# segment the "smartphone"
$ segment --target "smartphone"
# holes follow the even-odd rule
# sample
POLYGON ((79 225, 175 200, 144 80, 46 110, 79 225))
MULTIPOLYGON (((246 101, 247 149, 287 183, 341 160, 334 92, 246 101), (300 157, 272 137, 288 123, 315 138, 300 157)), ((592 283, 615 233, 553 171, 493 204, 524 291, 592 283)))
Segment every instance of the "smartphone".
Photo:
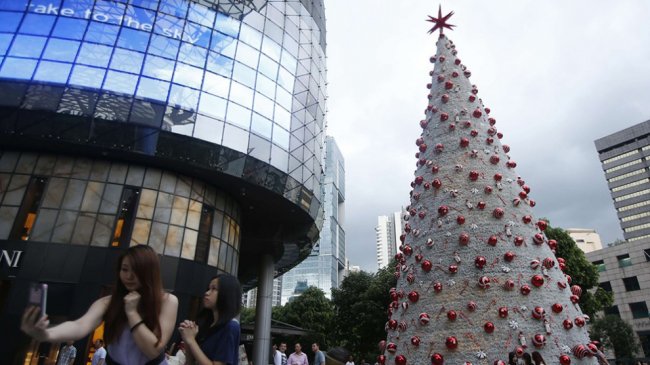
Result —
POLYGON ((28 301, 28 306, 38 306, 41 311, 41 315, 45 315, 46 313, 47 297, 47 293, 48 285, 44 283, 32 283, 29 288, 28 301))

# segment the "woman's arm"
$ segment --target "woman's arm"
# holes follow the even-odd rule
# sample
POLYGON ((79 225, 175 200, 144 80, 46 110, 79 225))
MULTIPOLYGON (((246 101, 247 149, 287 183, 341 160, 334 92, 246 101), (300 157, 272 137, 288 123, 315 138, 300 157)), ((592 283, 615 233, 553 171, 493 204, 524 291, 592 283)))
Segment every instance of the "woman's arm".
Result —
POLYGON ((62 342, 70 340, 78 340, 85 337, 98 326, 99 326, 106 311, 110 300, 110 295, 99 299, 94 302, 83 316, 73 321, 68 321, 52 327, 48 328, 49 320, 47 316, 40 317, 40 308, 36 307, 30 307, 26 309, 23 315, 21 323, 21 330, 31 337, 39 341, 52 342, 62 342))
MULTIPOLYGON (((131 311, 127 312, 127 319, 129 327, 132 331, 134 341, 138 347, 145 355, 148 359, 154 359, 160 355, 164 350, 168 341, 171 337, 175 325, 178 306, 178 300, 173 294, 164 294, 159 321, 161 332, 160 341, 156 336, 144 323, 138 324, 142 320, 142 316, 136 311, 131 311)), ((127 297, 132 294, 130 292, 127 297)))

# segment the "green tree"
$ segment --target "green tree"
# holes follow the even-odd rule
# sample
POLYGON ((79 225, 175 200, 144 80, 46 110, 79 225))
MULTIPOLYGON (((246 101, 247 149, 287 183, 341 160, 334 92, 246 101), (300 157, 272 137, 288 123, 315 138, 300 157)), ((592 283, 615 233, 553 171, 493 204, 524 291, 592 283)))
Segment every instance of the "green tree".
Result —
POLYGON ((608 315, 592 322, 590 330, 590 336, 592 340, 598 340, 606 346, 613 348, 617 359, 632 358, 637 352, 639 346, 635 336, 632 326, 622 320, 619 316, 613 315, 608 315))
POLYGON ((549 226, 545 231, 546 237, 557 240, 557 249, 556 256, 561 257, 565 259, 566 268, 565 273, 572 278, 572 285, 579 285, 582 289, 582 293, 579 304, 583 312, 594 319, 597 312, 609 307, 613 304, 613 295, 597 286, 599 276, 597 267, 587 260, 583 251, 579 249, 575 242, 563 228, 554 228, 549 226), (588 290, 598 287, 593 293, 588 290))
POLYGON ((377 345, 379 341, 387 337, 384 328, 387 318, 387 309, 390 301, 388 293, 391 287, 395 286, 396 280, 394 273, 394 262, 385 268, 380 270, 375 275, 363 271, 356 273, 352 273, 344 279, 339 288, 332 291, 332 301, 336 309, 334 324, 334 332, 339 344, 351 352, 359 360, 363 358, 369 360, 373 359, 378 352, 377 345))
POLYGON ((311 335, 302 339, 303 351, 307 351, 311 342, 318 342, 324 350, 327 348, 330 342, 331 326, 332 320, 334 316, 334 308, 330 300, 326 298, 324 293, 321 289, 311 286, 303 292, 300 296, 289 302, 283 307, 277 307, 273 308, 273 318, 300 327, 309 331, 311 335))
POLYGON ((255 322, 255 308, 249 308, 243 307, 241 308, 240 317, 240 323, 245 324, 251 324, 255 322))

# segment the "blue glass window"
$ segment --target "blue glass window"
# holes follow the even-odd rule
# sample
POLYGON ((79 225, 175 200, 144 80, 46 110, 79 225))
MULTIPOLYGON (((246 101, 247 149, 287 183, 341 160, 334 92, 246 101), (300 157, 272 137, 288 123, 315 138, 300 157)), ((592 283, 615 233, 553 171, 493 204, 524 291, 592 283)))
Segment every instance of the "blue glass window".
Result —
POLYGON ((230 101, 228 104, 227 115, 227 121, 228 121, 245 129, 248 130, 250 126, 251 110, 243 107, 230 101))
POLYGON ((159 0, 129 0, 130 3, 141 7, 156 10, 158 6, 159 0))
POLYGON ((184 19, 180 18, 170 15, 159 13, 156 19, 154 26, 154 31, 155 33, 164 35, 171 38, 178 39, 182 39, 182 34, 184 27, 185 23, 184 19))
POLYGON ((24 11, 27 7, 28 0, 0 0, 0 9, 7 10, 24 11))
POLYGON ((236 82, 232 82, 231 85, 230 96, 230 100, 234 100, 239 104, 247 108, 252 108, 253 104, 253 90, 236 82))
POLYGON ((258 31, 247 25, 242 25, 241 32, 239 38, 242 41, 255 48, 255 49, 259 49, 262 41, 262 34, 258 31))
POLYGON ((87 32, 85 36, 85 40, 91 41, 104 44, 110 45, 114 45, 116 41, 118 32, 120 28, 114 25, 96 22, 91 22, 88 28, 87 32))
POLYGON ((143 52, 147 49, 150 33, 148 33, 128 28, 122 28, 118 41, 117 45, 120 47, 143 52))
POLYGON ((84 42, 81 47, 78 58, 77 59, 77 63, 85 64, 89 65, 102 67, 106 68, 110 59, 113 48, 108 46, 104 45, 89 43, 84 42))
POLYGON ((35 12, 40 13, 57 15, 59 12, 59 8, 62 0, 31 0, 30 9, 31 12, 35 12))
POLYGON ((43 57, 46 59, 73 62, 77 54, 80 43, 79 41, 67 40, 52 38, 48 41, 43 57))
POLYGON ((121 19, 125 12, 125 5, 120 3, 107 1, 95 1, 95 7, 92 12, 91 19, 95 21, 112 24, 120 25, 121 19))
POLYGON ((111 63, 111 68, 114 69, 134 73, 140 73, 141 68, 144 56, 142 53, 116 48, 114 51, 111 63))
POLYGON ((57 37, 70 39, 74 39, 81 40, 83 37, 87 27, 88 21, 79 19, 75 19, 62 17, 59 17, 56 22, 52 35, 57 37))
POLYGON ((241 23, 233 18, 221 13, 217 13, 215 28, 216 29, 225 34, 231 35, 233 37, 238 38, 241 23))
POLYGON ((126 73, 115 71, 109 70, 106 76, 103 89, 126 94, 132 95, 134 94, 137 83, 138 76, 126 73))
POLYGON ((0 32, 15 32, 22 17, 22 13, 10 12, 0 11, 0 32))
POLYGON ((99 88, 101 85, 104 77, 105 71, 104 69, 96 68, 87 66, 79 65, 75 65, 70 78, 70 84, 84 86, 94 88, 99 88))
POLYGON ((187 19, 194 22, 198 23, 207 27, 212 27, 214 23, 215 17, 215 12, 210 10, 204 6, 195 3, 191 3, 190 6, 187 19))
POLYGON ((159 57, 150 55, 148 55, 144 64, 143 75, 168 81, 170 81, 172 77, 174 70, 175 63, 174 61, 159 57))
POLYGON ((67 81, 72 65, 67 63, 54 62, 46 61, 41 61, 38 66, 36 73, 34 76, 34 80, 54 82, 65 84, 67 81))
POLYGON ((199 91, 189 88, 173 84, 170 91, 168 103, 172 104, 177 105, 183 108, 191 110, 196 110, 197 105, 199 96, 199 91))
POLYGON ((234 58, 237 43, 236 39, 225 35, 215 31, 213 32, 210 49, 219 53, 227 56, 231 58, 234 58))
POLYGON ((94 0, 65 0, 60 10, 60 14, 68 17, 81 18, 85 18, 87 19, 94 4, 94 0))
POLYGON ((122 24, 125 26, 150 32, 153 30, 153 26, 155 18, 155 12, 147 10, 142 8, 136 7, 129 5, 126 10, 126 14, 122 24))
POLYGON ((136 94, 139 96, 156 100, 166 101, 169 88, 169 83, 164 81, 149 78, 145 77, 141 77, 136 94))
POLYGON ((183 37, 183 40, 196 46, 204 47, 205 48, 209 47, 210 41, 210 37, 212 32, 210 28, 209 28, 192 23, 188 22, 185 26, 183 37))
POLYGON ((10 34, 0 34, 0 55, 5 55, 9 47, 9 45, 14 35, 10 34))
POLYGON ((173 59, 177 57, 180 41, 173 39, 168 38, 164 36, 153 34, 151 40, 149 47, 149 53, 155 55, 173 59))
POLYGON ((274 81, 262 75, 258 75, 257 79, 256 90, 258 91, 267 97, 271 99, 275 99, 276 85, 274 81))
POLYGON ((232 79, 237 81, 249 87, 254 88, 255 83, 256 73, 253 69, 246 66, 238 62, 235 62, 232 79))
POLYGON ((56 18, 54 16, 50 16, 37 14, 26 14, 21 25, 19 32, 25 34, 45 35, 49 35, 53 25, 56 18))
POLYGON ((207 50, 203 48, 199 47, 183 42, 181 45, 180 51, 178 56, 178 60, 187 63, 191 64, 195 66, 203 68, 204 67, 207 55, 207 50))
POLYGON ((9 54, 13 56, 28 57, 38 58, 40 56, 45 44, 47 38, 43 37, 23 35, 16 35, 9 54))
POLYGON ((200 88, 203 78, 203 70, 195 67, 180 63, 178 63, 175 70, 173 80, 174 82, 182 85, 189 86, 195 88, 200 88))
POLYGON ((28 59, 23 59, 8 57, 7 56, 0 70, 0 77, 10 78, 17 79, 31 79, 33 73, 36 66, 37 62, 36 60, 28 59))
POLYGON ((228 98, 229 91, 231 80, 228 78, 224 77, 208 72, 206 72, 204 77, 203 90, 210 93, 226 98, 228 98))
POLYGON ((218 74, 228 77, 230 77, 233 69, 234 61, 231 59, 213 52, 209 52, 208 59, 206 66, 207 69, 218 74))
POLYGON ((264 37, 264 40, 262 46, 262 52, 267 55, 273 60, 275 61, 279 61, 280 59, 282 50, 279 44, 271 40, 270 38, 264 37))
POLYGON ((185 0, 161 0, 159 10, 165 13, 174 15, 178 17, 184 18, 187 14, 188 2, 185 0))
POLYGON ((199 106, 199 112, 224 120, 225 119, 226 107, 227 103, 226 100, 206 93, 201 93, 201 98, 199 106))

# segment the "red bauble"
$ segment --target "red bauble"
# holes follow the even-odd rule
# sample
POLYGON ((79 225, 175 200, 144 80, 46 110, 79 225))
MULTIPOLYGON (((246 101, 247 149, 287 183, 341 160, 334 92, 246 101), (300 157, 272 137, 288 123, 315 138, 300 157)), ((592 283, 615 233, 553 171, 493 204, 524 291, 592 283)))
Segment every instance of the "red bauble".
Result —
POLYGON ((549 239, 547 243, 548 244, 550 249, 554 251, 557 249, 557 241, 553 239, 549 239))
POLYGON ((495 235, 493 235, 489 237, 487 243, 491 246, 496 246, 496 245, 498 241, 498 237, 495 235))
POLYGON ((506 307, 500 307, 498 310, 498 314, 500 318, 507 318, 508 316, 508 308, 506 307))
POLYGON ((478 284, 480 288, 484 289, 488 289, 490 286, 490 278, 486 276, 481 276, 478 280, 478 284))
POLYGON ((583 327, 584 326, 586 322, 584 318, 585 317, 576 317, 574 321, 575 325, 579 327, 583 327))
POLYGON ((416 291, 412 291, 408 294, 408 298, 411 302, 416 303, 419 299, 419 293, 416 291))
POLYGON ((453 321, 455 321, 457 319, 457 315, 456 311, 452 310, 450 310, 447 312, 447 316, 448 320, 453 321))
POLYGON ((445 89, 449 90, 452 89, 454 85, 453 84, 451 81, 446 81, 445 84, 445 89))
POLYGON ((540 233, 536 233, 533 237, 533 242, 537 245, 541 245, 544 241, 544 236, 540 233))
POLYGON ((461 215, 457 216, 456 220, 457 224, 461 225, 465 223, 465 217, 461 215))
POLYGON ((504 289, 507 290, 513 290, 515 286, 514 280, 510 279, 507 279, 504 283, 504 289))
POLYGON ((458 341, 456 337, 454 336, 450 336, 446 338, 446 340, 445 344, 448 349, 453 350, 457 349, 458 345, 458 341))
POLYGON ((438 353, 434 353, 431 357, 431 364, 434 365, 443 365, 444 363, 444 358, 442 354, 438 353))
POLYGON ((470 171, 469 174, 469 179, 472 181, 476 181, 479 177, 479 172, 477 171, 470 171))
POLYGON ((526 224, 530 223, 532 221, 532 217, 530 215, 526 215, 522 217, 522 222, 526 224))
POLYGON ((468 99, 470 102, 474 102, 476 99, 475 95, 469 95, 468 99))
POLYGON ((570 301, 574 304, 577 304, 578 303, 580 299, 579 297, 575 295, 571 295, 570 297, 570 301))
POLYGON ((424 260, 421 265, 422 270, 425 272, 429 272, 432 268, 432 263, 428 260, 424 260))
POLYGON ((475 302, 471 301, 467 303, 467 309, 471 312, 475 311, 477 307, 477 304, 475 302))
POLYGON ((496 128, 492 127, 489 127, 487 131, 488 135, 493 136, 495 135, 497 131, 496 128))
POLYGON ((537 224, 538 228, 543 231, 547 229, 548 223, 545 221, 541 220, 537 222, 537 224))
POLYGON ((569 319, 565 319, 563 322, 563 327, 567 330, 569 330, 573 328, 573 322, 569 319))
POLYGON ((578 296, 578 297, 581 296, 582 292, 582 288, 578 285, 573 285, 572 287, 571 285, 571 290, 572 294, 578 296))
POLYGON ((509 153, 510 149, 510 146, 508 145, 502 145, 502 148, 505 153, 509 153))
POLYGON ((443 112, 443 113, 440 114, 440 120, 443 121, 447 121, 449 117, 449 115, 448 114, 443 112))
POLYGON ((435 165, 433 165, 431 169, 431 172, 435 174, 436 172, 437 174, 439 170, 439 166, 435 165))
POLYGON ((503 176, 500 173, 496 173, 493 178, 494 178, 495 181, 501 181, 503 176))
POLYGON ((515 256, 515 254, 511 251, 507 251, 504 255, 504 260, 507 262, 512 262, 514 260, 515 256))
POLYGON ((505 213, 505 211, 501 208, 498 207, 493 210, 493 217, 499 219, 501 219, 505 213))
POLYGON ((486 202, 482 201, 479 201, 477 204, 477 208, 481 210, 485 209, 486 206, 486 202))
POLYGON ((422 325, 427 325, 430 321, 430 317, 428 314, 423 312, 419 316, 419 323, 422 325))
POLYGON ((529 194, 531 189, 530 188, 528 185, 523 185, 522 188, 525 192, 529 194))
POLYGON ((535 319, 540 320, 544 317, 545 313, 545 312, 544 308, 540 306, 537 306, 533 308, 532 313, 532 317, 535 319))
POLYGON ((407 361, 406 357, 403 355, 399 355, 395 357, 395 364, 398 365, 406 365, 407 361))
POLYGON ((434 188, 439 189, 442 185, 442 184, 441 180, 436 178, 436 179, 433 180, 432 183, 431 183, 434 188))
POLYGON ((531 289, 528 285, 522 285, 520 289, 521 294, 524 295, 528 295, 530 293, 531 289))
POLYGON ((565 354, 559 357, 559 361, 561 365, 569 365, 571 364, 571 360, 569 356, 565 354))
POLYGON ((377 362, 381 365, 385 365, 386 360, 386 356, 384 355, 381 355, 377 356, 377 362))
POLYGON ((416 262, 419 262, 417 263, 421 262, 422 258, 423 260, 423 255, 421 253, 417 253, 419 254, 416 254, 414 258, 415 258, 416 262))
POLYGON ((491 194, 493 190, 494 189, 490 186, 486 186, 484 189, 484 193, 487 194, 491 194))
POLYGON ((495 327, 493 323, 491 322, 486 322, 484 325, 484 331, 487 333, 493 333, 495 329, 495 327))
MULTIPOLYGON (((494 164, 495 165, 499 163, 500 159, 498 155, 492 155, 490 158, 490 163, 494 164)), ((426 145, 425 148, 426 150, 426 145)))
POLYGON ((474 264, 475 262, 475 267, 479 269, 483 269, 487 262, 487 260, 485 257, 481 256, 477 256, 475 259, 474 264))
POLYGON ((514 239, 514 244, 517 246, 521 246, 524 242, 524 238, 520 236, 516 236, 514 239))
POLYGON ((563 306, 559 303, 554 303, 552 306, 552 311, 555 313, 561 313, 563 310, 563 306))
POLYGON ((473 111, 472 116, 476 118, 480 118, 482 115, 482 114, 481 110, 477 108, 473 111))
POLYGON ((539 349, 544 347, 546 344, 546 337, 542 334, 535 334, 533 337, 532 341, 534 346, 539 349))
POLYGON ((527 198, 527 194, 523 191, 520 191, 518 195, 520 199, 525 199, 527 198))
POLYGON ((419 346, 420 344, 420 338, 417 336, 413 336, 411 339, 411 344, 415 346, 419 346))
POLYGON ((423 143, 419 145, 419 151, 422 153, 426 152, 427 148, 427 145, 424 143, 423 143))
POLYGON ((450 264, 448 269, 450 273, 454 274, 458 272, 458 267, 459 266, 451 264, 453 265, 451 265, 450 264))
POLYGON ((459 145, 464 148, 469 146, 469 139, 465 138, 467 137, 462 137, 460 140, 459 145))
POLYGON ((467 233, 464 232, 459 235, 459 244, 462 245, 467 245, 469 242, 470 238, 468 233, 467 233))
POLYGON ((439 293, 440 292, 441 292, 443 288, 441 283, 439 282, 435 282, 437 283, 434 283, 433 287, 434 291, 439 293))
POLYGON ((450 98, 448 94, 443 94, 441 97, 441 101, 444 103, 447 103, 448 102, 450 98))
POLYGON ((395 330, 397 328, 398 322, 394 319, 390 319, 387 323, 387 327, 392 330, 395 330))
POLYGON ((544 283, 544 278, 542 275, 536 274, 538 275, 534 275, 531 279, 531 283, 536 287, 541 287, 544 283))
POLYGON ((411 246, 409 245, 403 245, 405 246, 400 246, 401 248, 401 250, 406 256, 410 256, 412 254, 413 250, 411 246))
POLYGON ((478 131, 476 130, 472 130, 471 132, 470 130, 470 134, 472 137, 476 137, 478 135, 478 131))
POLYGON ((449 211, 449 207, 445 205, 443 205, 438 208, 438 214, 441 216, 445 216, 449 211))
POLYGON ((386 349, 389 353, 393 354, 395 353, 397 349, 397 345, 395 343, 391 342, 387 344, 386 349))
POLYGON ((487 139, 486 137, 486 144, 490 145, 493 144, 494 140, 492 137, 488 137, 487 139))

